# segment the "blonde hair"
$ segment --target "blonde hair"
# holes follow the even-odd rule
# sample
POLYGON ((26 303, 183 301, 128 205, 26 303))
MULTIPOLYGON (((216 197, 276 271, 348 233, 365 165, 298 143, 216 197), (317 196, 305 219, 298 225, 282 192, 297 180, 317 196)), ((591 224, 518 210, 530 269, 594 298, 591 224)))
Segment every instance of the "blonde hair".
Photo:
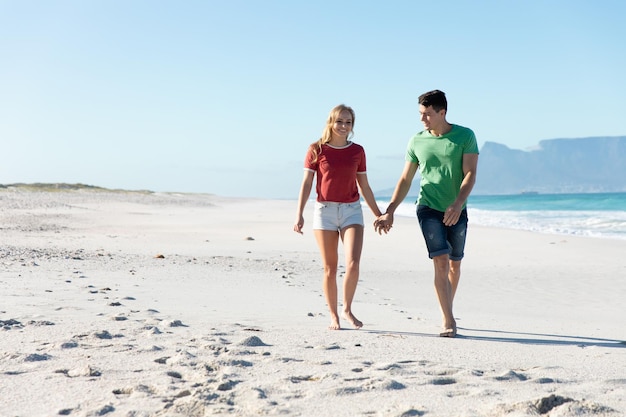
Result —
MULTIPOLYGON (((354 127, 355 121, 355 114, 352 108, 343 104, 339 104, 331 110, 327 119, 325 129, 324 127, 323 133, 320 139, 312 144, 311 145, 312 157, 311 162, 316 163, 322 146, 322 145, 331 141, 332 137, 332 128, 338 118, 343 111, 348 111, 352 118, 352 127, 354 127)), ((354 131, 352 130, 349 135, 349 138, 353 137, 354 131)))

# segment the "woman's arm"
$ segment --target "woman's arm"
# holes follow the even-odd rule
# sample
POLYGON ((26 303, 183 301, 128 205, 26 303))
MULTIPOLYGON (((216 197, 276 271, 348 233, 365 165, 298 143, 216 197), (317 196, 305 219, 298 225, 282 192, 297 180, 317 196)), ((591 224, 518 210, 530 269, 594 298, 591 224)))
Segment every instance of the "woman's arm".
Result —
POLYGON ((303 212, 310 195, 312 187, 315 172, 308 170, 304 170, 304 173, 299 195, 298 202, 296 219, 293 230, 298 233, 303 234, 302 230, 304 223, 303 212))
POLYGON ((369 184, 367 176, 364 172, 360 174, 357 174, 357 183, 360 189, 361 194, 374 215, 376 217, 378 217, 382 214, 378 206, 373 193, 369 184))

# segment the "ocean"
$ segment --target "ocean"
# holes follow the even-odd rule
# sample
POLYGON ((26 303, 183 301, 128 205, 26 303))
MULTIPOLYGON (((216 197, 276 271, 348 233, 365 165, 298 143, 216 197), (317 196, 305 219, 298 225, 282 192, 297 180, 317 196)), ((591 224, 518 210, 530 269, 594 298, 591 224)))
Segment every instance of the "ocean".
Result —
MULTIPOLYGON (((487 196, 471 195, 467 203, 469 222, 473 224, 492 227, 516 229, 544 233, 616 239, 626 239, 626 193, 543 194, 526 193, 513 195, 495 195, 487 196)), ((408 197, 396 211, 396 215, 415 218, 415 195, 408 197)), ((391 196, 377 196, 379 205, 383 210, 390 201, 391 196)))

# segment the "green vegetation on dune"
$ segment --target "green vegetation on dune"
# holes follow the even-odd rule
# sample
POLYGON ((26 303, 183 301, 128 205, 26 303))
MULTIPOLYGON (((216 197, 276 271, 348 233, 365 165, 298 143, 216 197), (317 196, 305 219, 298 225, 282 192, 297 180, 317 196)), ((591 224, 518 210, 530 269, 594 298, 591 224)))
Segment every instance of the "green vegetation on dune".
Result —
POLYGON ((92 191, 117 192, 129 192, 152 193, 152 191, 144 190, 133 190, 109 189, 102 187, 78 183, 74 184, 62 183, 16 183, 12 184, 0 184, 0 189, 17 189, 25 191, 45 191, 49 192, 60 191, 83 191, 81 190, 92 191))

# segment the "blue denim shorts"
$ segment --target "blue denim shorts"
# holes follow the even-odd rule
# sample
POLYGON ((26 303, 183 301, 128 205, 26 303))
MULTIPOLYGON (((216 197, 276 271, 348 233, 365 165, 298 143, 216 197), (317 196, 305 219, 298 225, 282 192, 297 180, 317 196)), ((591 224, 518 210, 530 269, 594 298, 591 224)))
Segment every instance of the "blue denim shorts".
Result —
POLYGON ((313 230, 324 230, 339 231, 350 225, 364 225, 362 207, 360 201, 351 203, 319 202, 315 202, 313 221, 313 230))
POLYGON ((449 260, 459 261, 463 258, 466 239, 467 225, 468 221, 467 210, 464 208, 457 223, 452 226, 446 226, 443 222, 444 213, 433 209, 424 205, 417 205, 417 216, 425 241, 429 254, 429 258, 433 258, 440 255, 449 254, 449 260))

